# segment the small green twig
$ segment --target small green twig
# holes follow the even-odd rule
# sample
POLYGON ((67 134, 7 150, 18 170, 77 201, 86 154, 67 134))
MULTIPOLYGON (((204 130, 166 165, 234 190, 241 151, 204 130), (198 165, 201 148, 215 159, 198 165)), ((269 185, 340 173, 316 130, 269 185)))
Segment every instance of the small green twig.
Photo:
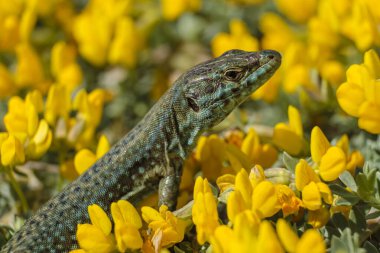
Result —
POLYGON ((10 167, 5 169, 9 178, 10 182, 11 185, 18 196, 20 201, 21 201, 21 205, 22 207, 23 213, 27 213, 29 209, 29 206, 26 199, 24 194, 23 193, 19 184, 16 180, 13 173, 13 168, 10 167))

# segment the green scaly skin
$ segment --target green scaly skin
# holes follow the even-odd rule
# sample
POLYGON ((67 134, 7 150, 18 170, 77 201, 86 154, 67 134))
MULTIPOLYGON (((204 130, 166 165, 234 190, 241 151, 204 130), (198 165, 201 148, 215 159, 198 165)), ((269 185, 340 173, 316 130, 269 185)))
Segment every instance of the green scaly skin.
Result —
POLYGON ((77 224, 89 222, 87 207, 92 204, 99 204, 109 215, 111 203, 122 198, 133 199, 140 199, 145 193, 159 189, 159 205, 166 204, 172 210, 175 206, 178 193, 183 161, 194 146, 201 133, 222 121, 228 114, 271 77, 280 65, 281 59, 280 54, 274 51, 247 52, 239 50, 231 50, 216 58, 198 65, 182 75, 145 116, 141 122, 115 145, 112 149, 76 180, 67 186, 64 190, 49 201, 18 231, 4 247, 1 252, 65 252, 78 248, 76 237, 77 224))

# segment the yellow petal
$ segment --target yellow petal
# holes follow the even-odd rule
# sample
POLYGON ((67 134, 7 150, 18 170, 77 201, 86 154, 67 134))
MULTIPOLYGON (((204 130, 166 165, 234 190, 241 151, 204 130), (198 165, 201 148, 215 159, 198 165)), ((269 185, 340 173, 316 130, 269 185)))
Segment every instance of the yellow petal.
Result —
MULTIPOLYGON (((230 188, 234 187, 235 180, 235 176, 230 174, 225 174, 217 178, 216 183, 221 192, 223 192, 230 188)), ((1 142, 0 140, 0 144, 1 146, 1 142)))
POLYGON ((350 155, 349 154, 349 140, 347 135, 345 134, 337 141, 336 146, 342 149, 346 156, 350 155))
POLYGON ((380 77, 380 60, 378 55, 374 49, 369 49, 371 50, 366 51, 364 55, 364 65, 366 65, 373 76, 374 79, 379 79, 380 77))
POLYGON ((83 173, 95 163, 97 159, 95 155, 93 152, 87 149, 82 149, 75 155, 74 162, 75 168, 79 175, 83 173))
POLYGON ((344 153, 341 148, 335 147, 330 147, 322 158, 320 162, 319 171, 319 173, 323 180, 328 181, 332 181, 338 178, 341 173, 345 170, 346 166, 346 157, 344 153))
POLYGON ((143 241, 140 234, 138 230, 135 226, 129 225, 126 223, 121 223, 117 222, 119 223, 115 223, 115 236, 117 244, 118 249, 120 252, 124 252, 128 249, 139 249, 143 246, 143 241))
POLYGON ((38 128, 33 137, 33 142, 37 144, 37 145, 42 143, 45 142, 45 141, 48 136, 49 131, 49 127, 47 123, 43 118, 39 123, 38 128))
POLYGON ((20 164, 25 162, 25 156, 24 149, 22 144, 15 136, 10 134, 6 140, 4 140, 1 146, 1 163, 5 166, 20 164))
MULTIPOLYGON (((42 142, 38 143, 35 142, 34 138, 32 139, 27 148, 28 154, 31 157, 35 159, 39 159, 42 155, 44 155, 49 148, 51 144, 53 139, 53 135, 51 131, 52 130, 48 130, 47 134, 42 142)), ((39 134, 38 129, 36 135, 36 136, 39 134)), ((43 121, 45 120, 41 120, 40 123, 43 121)))
POLYGON ((318 189, 321 194, 322 198, 326 204, 332 204, 333 199, 331 190, 330 189, 327 184, 321 182, 317 182, 318 189))
POLYGON ((237 236, 233 233, 232 229, 225 225, 220 225, 222 226, 217 227, 213 236, 211 239, 211 244, 213 248, 213 250, 217 253, 226 253, 233 252, 230 250, 237 250, 233 248, 233 244, 238 240, 237 236))
POLYGON ((279 123, 275 125, 273 137, 273 141, 275 145, 292 155, 297 155, 302 151, 303 145, 303 138, 298 135, 294 130, 287 125, 283 123, 279 123))
POLYGON ((96 226, 89 224, 78 224, 77 231, 76 235, 78 243, 80 247, 88 252, 109 253, 116 249, 115 244, 115 240, 112 234, 110 234, 107 236, 103 233, 101 229, 96 226))
POLYGON ((104 154, 108 152, 110 148, 110 144, 109 144, 108 140, 105 135, 101 135, 100 139, 99 140, 96 152, 96 156, 98 159, 102 157, 104 154))
POLYGON ((358 117, 358 110, 360 106, 364 101, 365 97, 364 98, 363 81, 361 76, 366 74, 366 70, 363 70, 364 67, 357 65, 352 65, 347 71, 347 75, 348 81, 339 86, 337 90, 336 94, 339 104, 345 112, 352 116, 358 117))
POLYGON ((260 217, 268 217, 272 216, 280 210, 281 208, 277 198, 275 186, 271 182, 267 181, 262 181, 255 187, 252 196, 252 210, 256 211, 260 217))
POLYGON ((164 219, 160 214, 158 211, 153 208, 146 206, 145 206, 141 208, 142 217, 146 223, 151 223, 153 221, 164 221, 164 219))
POLYGON ((284 250, 281 245, 275 232, 270 222, 266 220, 264 220, 260 225, 258 239, 256 247, 256 252, 276 253, 280 253, 284 252, 284 250))
POLYGON ((38 125, 38 116, 37 112, 35 108, 32 104, 27 104, 26 106, 26 110, 27 122, 26 122, 28 130, 27 132, 29 136, 33 136, 35 133, 37 129, 38 125))
POLYGON ((230 164, 231 164, 232 169, 237 172, 241 170, 243 168, 247 169, 251 168, 253 164, 247 156, 246 154, 245 154, 238 148, 234 145, 230 144, 227 144, 226 147, 226 155, 230 164))
POLYGON ((302 236, 297 245, 296 249, 296 253, 304 253, 306 248, 308 253, 325 253, 326 251, 326 246, 325 246, 323 238, 317 230, 309 229, 302 236))
POLYGON ((278 236, 280 240, 286 251, 291 252, 295 252, 296 248, 296 246, 299 240, 297 235, 295 232, 288 224, 284 219, 279 219, 277 222, 276 227, 278 236))
POLYGON ((242 152, 246 154, 248 156, 252 156, 254 152, 255 147, 259 145, 260 145, 259 137, 253 128, 250 128, 247 135, 244 139, 242 143, 241 148, 242 152))
POLYGON ((241 193, 238 191, 233 191, 235 192, 231 192, 228 198, 227 203, 227 213, 228 217, 231 222, 234 222, 235 217, 240 213, 249 208, 251 207, 246 205, 241 193))
POLYGON ((360 151, 355 150, 357 151, 353 151, 349 157, 347 165, 347 170, 351 172, 350 173, 354 175, 355 169, 358 167, 363 167, 364 163, 364 158, 362 154, 361 155, 360 151))
POLYGON ((310 143, 311 148, 311 152, 312 158, 314 162, 319 163, 322 157, 330 146, 330 144, 326 137, 318 126, 316 126, 312 129, 311 136, 311 145, 310 143))
POLYGON ((247 173, 243 168, 236 176, 235 183, 235 191, 239 191, 241 194, 244 200, 246 206, 251 206, 252 190, 253 190, 247 173))
POLYGON ((323 208, 313 211, 309 211, 308 214, 308 224, 312 225, 313 227, 317 229, 322 227, 326 225, 329 220, 330 216, 329 210, 326 208, 321 207, 323 208))
POLYGON ((296 166, 295 173, 295 178, 296 188, 300 191, 302 191, 304 187, 310 183, 311 181, 315 182, 319 182, 320 181, 318 176, 310 166, 304 159, 300 159, 300 160, 296 166))
POLYGON ((115 223, 125 223, 138 229, 142 227, 142 222, 140 217, 137 211, 133 205, 127 201, 125 200, 120 200, 117 202, 115 202, 111 204, 111 213, 115 223))
POLYGON ((302 193, 302 200, 306 208, 310 210, 316 210, 320 208, 322 203, 321 200, 321 195, 318 188, 317 184, 315 182, 311 182, 303 188, 302 193))
POLYGON ((260 147, 260 148, 257 156, 254 160, 256 164, 258 164, 265 168, 269 168, 271 166, 277 161, 278 153, 277 149, 275 148, 270 144, 265 144, 261 146, 260 147))
POLYGON ((303 137, 303 133, 302 122, 300 113, 298 109, 292 106, 289 106, 288 109, 288 113, 289 125, 292 130, 299 136, 302 138, 303 137))
POLYGON ((88 206, 88 211, 90 219, 92 224, 101 230, 106 236, 110 234, 112 229, 112 225, 110 220, 107 215, 101 207, 95 204, 88 206))
POLYGON ((265 178, 264 169, 259 165, 254 165, 256 166, 252 167, 250 172, 249 177, 252 187, 255 188, 261 181, 265 180, 265 178))
POLYGON ((38 90, 33 90, 29 92, 28 93, 25 99, 25 103, 26 105, 31 104, 33 105, 38 113, 41 113, 43 110, 44 105, 43 104, 43 100, 41 92, 38 90))
POLYGON ((380 105, 376 104, 373 102, 364 102, 362 106, 360 107, 359 112, 359 119, 358 123, 360 128, 374 134, 379 134, 380 132, 380 105))

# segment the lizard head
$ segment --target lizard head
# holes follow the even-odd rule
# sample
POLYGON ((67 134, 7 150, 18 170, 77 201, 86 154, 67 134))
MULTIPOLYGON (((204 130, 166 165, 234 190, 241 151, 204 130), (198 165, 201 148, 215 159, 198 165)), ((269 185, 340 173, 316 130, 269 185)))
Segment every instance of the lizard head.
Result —
POLYGON ((186 105, 188 109, 186 112, 193 122, 203 128, 208 128, 212 127, 224 119, 231 111, 248 98, 250 94, 263 85, 275 72, 281 64, 281 56, 277 51, 267 50, 256 52, 248 52, 240 50, 229 50, 219 57, 198 65, 184 75, 182 81, 183 85, 182 88, 184 99, 182 100, 186 105))

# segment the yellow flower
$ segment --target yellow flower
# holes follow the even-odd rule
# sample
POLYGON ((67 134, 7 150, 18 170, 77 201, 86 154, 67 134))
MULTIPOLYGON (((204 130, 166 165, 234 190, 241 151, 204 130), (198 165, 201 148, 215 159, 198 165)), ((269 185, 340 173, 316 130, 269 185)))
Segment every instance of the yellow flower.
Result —
POLYGON ((353 176, 357 167, 363 167, 364 163, 364 158, 360 151, 356 150, 355 150, 351 152, 349 146, 349 140, 347 135, 345 134, 337 141, 336 146, 341 148, 344 152, 347 158, 346 168, 353 176))
POLYGON ((75 47, 66 43, 61 41, 62 42, 58 42, 53 46, 51 54, 52 54, 51 59, 51 72, 56 79, 58 83, 65 85, 68 89, 69 93, 75 88, 82 83, 83 75, 80 66, 76 62, 76 52, 75 47))
POLYGON ((20 24, 19 19, 17 16, 13 15, 8 15, 8 16, 1 18, 0 19, 0 31, 2 32, 2 36, 0 38, 0 50, 3 51, 12 51, 14 48, 18 43, 20 38, 19 29, 20 24))
POLYGON ((96 152, 96 154, 94 154, 91 150, 87 149, 83 149, 78 152, 75 156, 74 158, 74 162, 75 168, 79 175, 80 175, 84 172, 89 168, 110 149, 110 145, 106 137, 107 136, 102 135, 99 140, 96 152))
POLYGON ((322 253, 326 252, 326 248, 323 237, 321 235, 317 230, 309 229, 303 234, 298 243, 296 249, 296 253, 301 253, 305 252, 305 249, 308 249, 308 252, 313 253, 322 253))
POLYGON ((159 209, 159 213, 154 208, 144 206, 141 210, 143 219, 148 223, 149 228, 153 230, 153 234, 150 240, 153 244, 155 249, 155 252, 159 252, 161 248, 173 246, 172 245, 183 240, 184 236, 185 229, 187 225, 187 222, 181 219, 176 217, 172 212, 168 211, 168 206, 162 205, 159 209))
POLYGON ((107 215, 102 208, 95 204, 88 206, 88 211, 90 219, 92 224, 78 224, 77 229, 76 237, 80 248, 86 250, 86 252, 111 252, 116 249, 116 245, 114 236, 111 232, 112 228, 111 222, 107 215))
POLYGON ((272 183, 268 181, 262 181, 254 188, 252 196, 252 210, 258 214, 261 218, 273 216, 276 213, 281 209, 281 206, 276 194, 276 189, 273 183, 272 183))
POLYGON ((65 121, 68 121, 69 115, 71 108, 70 94, 67 88, 63 85, 52 85, 49 90, 48 93, 45 104, 44 117, 49 124, 49 125, 56 126, 57 121, 61 118, 65 121))
POLYGON ((142 226, 141 219, 136 209, 128 201, 124 200, 120 200, 111 204, 111 212, 115 225, 114 231, 118 249, 120 252, 124 252, 128 249, 139 249, 143 246, 143 241, 139 232, 139 230, 142 226))
POLYGON ((326 252, 326 247, 323 238, 318 231, 313 229, 308 229, 299 239, 295 232, 285 220, 279 219, 276 225, 278 237, 279 237, 282 244, 288 253, 289 252, 300 253, 305 252, 306 249, 308 252, 317 253, 322 253, 326 252))
POLYGON ((24 149, 22 144, 13 134, 9 134, 7 138, 5 140, 5 136, 3 133, 2 138, 2 143, 0 139, 1 157, 1 162, 3 166, 12 166, 17 164, 21 164, 25 162, 25 156, 24 149))
POLYGON ((260 141, 259 137, 253 128, 251 128, 242 143, 241 149, 250 159, 252 163, 261 165, 262 167, 267 168, 274 164, 274 163, 277 159, 277 151, 272 145, 268 144, 261 144, 260 141))
POLYGON ((119 64, 126 67, 134 67, 137 61, 137 54, 139 50, 142 46, 142 41, 140 33, 137 29, 132 19, 128 17, 124 17, 119 19, 116 23, 115 32, 115 37, 110 45, 108 60, 111 64, 119 64))
POLYGON ((258 51, 258 41, 255 37, 251 36, 247 27, 244 22, 240 20, 235 19, 230 21, 230 34, 226 33, 219 33, 212 39, 211 44, 212 52, 215 57, 219 56, 228 50, 233 49, 239 49, 249 51, 258 51))
POLYGON ((280 0, 276 0, 275 2, 278 9, 290 19, 295 22, 299 23, 303 23, 307 21, 309 18, 313 16, 317 8, 318 1, 316 0, 310 0, 304 1, 300 0, 292 1, 280 0))
POLYGON ((294 32, 290 29, 289 25, 278 15, 274 13, 268 12, 262 15, 260 19, 260 24, 259 22, 260 30, 263 32, 262 45, 264 49, 272 49, 277 50, 283 53, 291 43, 291 42, 295 40, 295 36, 294 32))
POLYGON ((139 230, 142 226, 141 218, 135 208, 126 200, 120 200, 116 202, 111 203, 111 213, 115 226, 113 230, 115 234, 112 234, 112 224, 107 215, 101 207, 95 204, 88 206, 88 212, 92 224, 78 224, 76 236, 80 249, 85 250, 85 252, 113 252, 117 250, 120 252, 124 252, 128 249, 141 249, 143 242, 139 230))
POLYGON ((287 152, 292 155, 296 155, 300 154, 303 150, 305 145, 304 144, 302 123, 301 118, 300 112, 293 106, 288 106, 288 112, 289 124, 281 123, 276 124, 274 128, 273 141, 279 148, 283 149, 287 152))
POLYGON ((310 210, 308 213, 308 224, 312 225, 313 227, 317 229, 322 227, 326 225, 329 220, 330 216, 330 213, 328 209, 324 207, 314 211, 310 210))
POLYGON ((140 48, 141 44, 140 36, 132 20, 126 16, 130 9, 132 1, 113 0, 107 1, 92 0, 80 14, 75 19, 73 26, 73 33, 75 38, 78 43, 80 54, 91 63, 97 66, 101 66, 105 64, 107 60, 112 63, 119 64, 130 67, 134 66, 136 59, 136 51, 140 48))
POLYGON ((200 163, 203 173, 206 178, 210 178, 211 180, 215 179, 218 175, 222 174, 223 164, 224 159, 225 161, 226 153, 226 144, 221 138, 214 134, 207 137, 205 136, 201 136, 198 141, 197 144, 195 157, 200 163))
POLYGON ((347 71, 347 82, 341 84, 336 93, 338 101, 343 110, 350 115, 359 118, 359 127, 371 133, 375 134, 380 133, 380 82, 379 78, 380 66, 380 61, 378 56, 374 50, 368 50, 364 56, 364 63, 360 65, 351 65, 347 71))
POLYGON ((13 78, 7 69, 3 64, 0 64, 0 98, 3 98, 9 96, 13 94, 15 90, 13 78))
POLYGON ((344 68, 341 62, 333 60, 328 60, 330 61, 325 61, 320 67, 320 73, 322 77, 322 78, 326 79, 329 83, 333 85, 334 87, 340 84, 344 79, 344 68))
POLYGON ((36 159, 41 157, 47 151, 51 144, 53 136, 47 122, 43 119, 40 120, 38 115, 42 110, 43 103, 41 93, 35 90, 28 93, 24 101, 19 97, 15 96, 10 99, 9 104, 8 111, 4 118, 4 121, 7 131, 17 136, 22 143, 26 142, 26 153, 28 157, 36 159))
POLYGON ((31 86, 37 88, 41 91, 46 91, 44 73, 42 64, 37 54, 31 46, 27 44, 19 44, 16 48, 17 57, 18 61, 15 76, 15 81, 18 87, 27 87, 31 86))
POLYGON ((161 0, 161 6, 162 12, 164 19, 169 20, 171 21, 176 19, 184 13, 184 12, 189 11, 198 11, 201 7, 202 1, 200 0, 179 0, 174 2, 169 0, 161 0))
POLYGON ((339 176, 346 168, 346 155, 340 147, 330 147, 330 144, 325 136, 318 126, 316 126, 312 129, 311 138, 311 144, 310 142, 311 149, 311 153, 313 161, 319 165, 319 175, 326 181, 332 181, 339 177, 339 176))
POLYGON ((276 213, 282 208, 276 194, 276 189, 273 183, 265 180, 258 183, 253 186, 251 179, 248 175, 246 171, 242 169, 235 177, 235 187, 234 191, 230 193, 227 202, 227 214, 230 221, 234 223, 236 216, 240 213, 246 210, 252 210, 256 216, 261 218, 273 216, 276 213))
POLYGON ((277 197, 283 213, 283 216, 286 217, 291 214, 293 214, 297 215, 300 207, 303 205, 301 199, 300 199, 295 195, 294 191, 290 189, 287 185, 277 184, 276 186, 275 184, 277 197))
POLYGON ((105 16, 96 16, 88 11, 84 11, 75 18, 73 29, 73 33, 75 38, 78 43, 79 52, 83 57, 91 63, 97 66, 101 66, 105 64, 107 56, 108 50, 108 46, 111 40, 111 35, 112 33, 111 26, 105 16))
POLYGON ((203 180, 200 176, 196 180, 194 188, 194 203, 192 209, 192 218, 197 230, 197 239, 198 243, 202 245, 207 241, 209 241, 215 230, 219 226, 217 208, 217 203, 215 198, 211 190, 207 179, 203 180))
POLYGON ((321 208, 322 204, 322 198, 326 204, 332 204, 332 194, 328 186, 322 182, 320 180, 318 176, 314 171, 307 163, 305 160, 301 159, 296 166, 295 173, 295 177, 296 188, 300 191, 302 191, 302 198, 303 204, 307 209, 312 210, 316 210, 321 208))
POLYGON ((53 137, 52 131, 50 130, 47 122, 43 119, 39 121, 38 127, 35 133, 28 144, 27 149, 28 156, 32 158, 37 159, 44 155, 50 147, 53 137))
POLYGON ((342 33, 353 41, 358 49, 363 51, 369 49, 373 45, 379 40, 379 32, 374 18, 370 10, 364 1, 354 0, 351 4, 351 9, 349 15, 345 16, 342 23, 341 30, 342 33))
POLYGON ((77 135, 78 139, 73 138, 70 141, 75 143, 77 149, 89 146, 88 145, 92 142, 94 134, 100 122, 101 118, 103 114, 103 108, 105 103, 111 100, 112 96, 109 92, 103 89, 99 89, 92 90, 89 94, 84 90, 80 90, 77 94, 73 102, 72 108, 78 112, 76 116, 78 123, 83 121, 85 125, 81 132, 77 135))
POLYGON ((220 226, 216 229, 215 233, 211 240, 211 245, 214 253, 225 253, 240 252, 242 253, 257 252, 280 253, 284 251, 274 230, 270 222, 265 220, 260 223, 260 220, 252 216, 252 212, 247 211, 240 214, 236 217, 236 222, 232 229, 224 225, 220 226))

